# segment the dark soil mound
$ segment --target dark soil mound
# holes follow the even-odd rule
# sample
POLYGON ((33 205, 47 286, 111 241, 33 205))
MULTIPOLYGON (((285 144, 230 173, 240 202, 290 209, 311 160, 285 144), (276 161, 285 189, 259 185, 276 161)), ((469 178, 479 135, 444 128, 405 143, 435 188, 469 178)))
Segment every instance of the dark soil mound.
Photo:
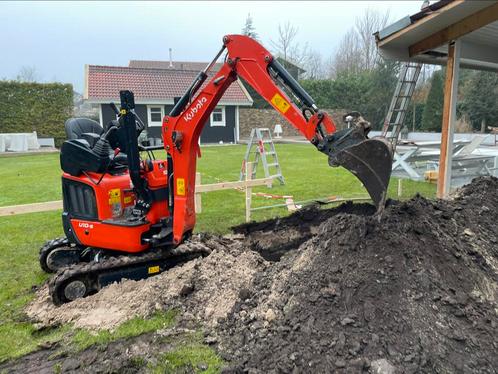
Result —
POLYGON ((219 349, 234 365, 234 369, 255 372, 329 372, 334 371, 361 372, 365 370, 376 372, 495 372, 498 367, 497 299, 498 237, 498 178, 480 178, 462 189, 454 201, 430 201, 418 196, 407 202, 391 203, 380 220, 362 207, 348 207, 327 211, 309 210, 279 221, 273 221, 237 229, 248 235, 254 248, 268 258, 276 251, 280 260, 256 277, 251 288, 241 293, 241 298, 228 318, 220 325, 219 349), (298 249, 288 252, 293 245, 300 245, 298 249), (280 259, 283 248, 288 251, 280 259))
POLYGON ((266 260, 273 261, 278 261, 282 255, 286 254, 291 250, 297 249, 300 245, 313 237, 318 233, 318 228, 319 224, 339 214, 344 213, 355 215, 370 216, 375 213, 375 206, 368 204, 353 204, 350 200, 336 208, 332 209, 319 209, 319 206, 311 206, 304 208, 289 216, 255 223, 243 224, 232 229, 235 233, 244 235, 247 242, 252 249, 260 253, 266 260))

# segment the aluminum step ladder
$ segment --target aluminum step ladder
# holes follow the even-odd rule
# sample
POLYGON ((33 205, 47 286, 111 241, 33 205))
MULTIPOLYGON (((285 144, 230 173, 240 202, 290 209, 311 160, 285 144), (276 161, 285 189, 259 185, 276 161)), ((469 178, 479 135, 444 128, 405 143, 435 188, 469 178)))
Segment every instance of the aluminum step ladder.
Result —
POLYGON ((399 137, 399 135, 404 124, 409 104, 415 90, 416 85, 423 63, 406 62, 403 66, 400 72, 398 80, 383 127, 381 135, 391 142, 394 150, 395 150, 399 137))
POLYGON ((239 180, 241 181, 245 180, 246 163, 251 161, 252 154, 254 154, 254 161, 252 172, 252 179, 256 178, 257 167, 260 160, 263 166, 265 178, 273 177, 279 180, 281 184, 285 184, 284 178, 282 174, 277 154, 272 138, 270 129, 266 128, 254 128, 251 132, 250 139, 247 146, 245 156, 241 168, 239 180))

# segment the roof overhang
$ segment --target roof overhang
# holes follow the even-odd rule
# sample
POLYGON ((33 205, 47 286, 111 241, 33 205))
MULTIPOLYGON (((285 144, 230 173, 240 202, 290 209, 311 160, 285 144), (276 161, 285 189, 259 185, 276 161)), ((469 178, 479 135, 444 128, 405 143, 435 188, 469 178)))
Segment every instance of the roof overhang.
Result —
POLYGON ((448 43, 459 38, 461 42, 461 49, 460 66, 473 69, 498 71, 498 1, 456 0, 442 0, 414 15, 406 17, 380 31, 375 34, 379 51, 383 57, 401 61, 416 61, 429 64, 445 65, 447 61, 448 43))

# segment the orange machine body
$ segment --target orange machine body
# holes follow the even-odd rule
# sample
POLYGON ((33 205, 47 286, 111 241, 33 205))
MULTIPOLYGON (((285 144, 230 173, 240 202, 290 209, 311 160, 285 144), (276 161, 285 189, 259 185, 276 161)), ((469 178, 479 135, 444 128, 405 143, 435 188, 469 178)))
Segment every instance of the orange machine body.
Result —
MULTIPOLYGON (((123 219, 127 214, 127 210, 134 208, 136 197, 127 171, 117 175, 90 173, 76 177, 63 173, 64 215, 68 216, 69 226, 65 229, 74 235, 76 243, 84 246, 133 253, 147 249, 150 245, 142 241, 144 234, 148 233, 152 224, 170 216, 166 192, 156 200, 147 214, 145 220, 131 224, 123 219)), ((147 181, 152 192, 163 191, 167 188, 167 160, 155 160, 147 163, 143 170, 143 176, 147 181)))

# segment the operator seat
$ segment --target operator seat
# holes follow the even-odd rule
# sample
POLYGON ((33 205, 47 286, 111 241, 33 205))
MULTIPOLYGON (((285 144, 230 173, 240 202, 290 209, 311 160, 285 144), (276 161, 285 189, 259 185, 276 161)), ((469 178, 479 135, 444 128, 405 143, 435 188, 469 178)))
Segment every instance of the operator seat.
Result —
POLYGON ((68 140, 83 139, 87 141, 90 148, 94 148, 93 147, 102 134, 104 130, 99 123, 93 120, 85 118, 69 118, 65 123, 65 127, 66 135, 68 140))
POLYGON ((82 138, 82 134, 87 133, 94 133, 100 136, 103 132, 103 128, 101 127, 99 123, 93 120, 85 118, 69 118, 65 123, 65 129, 66 135, 68 140, 82 138))
MULTIPOLYGON (((100 173, 106 171, 111 173, 123 171, 127 166, 127 157, 123 152, 115 156, 112 148, 107 149, 110 153, 103 155, 101 150, 102 144, 99 146, 99 150, 96 150, 96 145, 104 131, 98 122, 85 118, 70 118, 65 123, 65 129, 67 140, 62 144, 60 156, 62 170, 74 176, 78 176, 84 171, 96 172, 100 173)), ((109 147, 109 142, 106 146, 109 147)))

